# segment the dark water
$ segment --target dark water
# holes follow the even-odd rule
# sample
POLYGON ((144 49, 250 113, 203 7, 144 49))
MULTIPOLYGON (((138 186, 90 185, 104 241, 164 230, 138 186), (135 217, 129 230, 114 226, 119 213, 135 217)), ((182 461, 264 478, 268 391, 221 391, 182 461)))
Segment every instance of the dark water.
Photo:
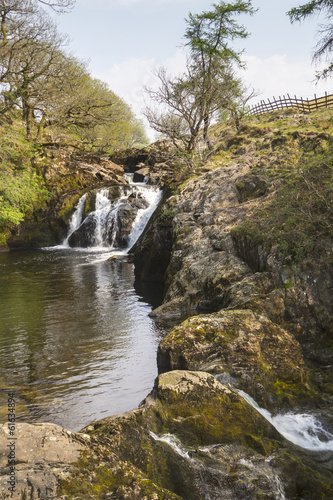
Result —
POLYGON ((132 263, 118 259, 107 261, 106 255, 72 250, 44 250, 33 252, 16 252, 0 255, 0 386, 1 420, 6 421, 7 390, 15 390, 17 402, 17 421, 34 421, 53 422, 72 430, 78 430, 92 421, 136 407, 152 388, 154 379, 157 374, 156 359, 157 346, 163 334, 148 315, 152 308, 134 290, 134 272, 132 263))

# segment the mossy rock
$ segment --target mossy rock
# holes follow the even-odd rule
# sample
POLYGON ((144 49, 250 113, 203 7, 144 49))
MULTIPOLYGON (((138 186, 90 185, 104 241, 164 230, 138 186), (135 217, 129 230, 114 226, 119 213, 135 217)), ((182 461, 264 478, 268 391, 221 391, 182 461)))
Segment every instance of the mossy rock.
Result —
POLYGON ((300 346, 291 334, 262 315, 246 310, 223 310, 218 313, 193 317, 185 321, 166 336, 158 347, 158 364, 160 372, 176 369, 203 370, 216 374, 227 373, 234 377, 237 386, 248 393, 262 406, 272 411, 294 408, 295 406, 310 405, 321 400, 320 396, 309 384, 309 379, 300 346))
POLYGON ((81 458, 68 478, 61 481, 58 498, 87 498, 96 499, 109 498, 195 500, 206 498, 237 500, 276 499, 286 483, 290 492, 296 491, 305 473, 312 476, 302 491, 307 499, 324 496, 333 482, 333 475, 314 462, 308 455, 289 443, 258 413, 238 394, 220 383, 209 373, 176 370, 161 375, 156 379, 153 391, 136 410, 104 419, 87 427, 84 431, 90 435, 91 450, 81 458), (297 464, 296 471, 290 466, 291 462, 297 464))

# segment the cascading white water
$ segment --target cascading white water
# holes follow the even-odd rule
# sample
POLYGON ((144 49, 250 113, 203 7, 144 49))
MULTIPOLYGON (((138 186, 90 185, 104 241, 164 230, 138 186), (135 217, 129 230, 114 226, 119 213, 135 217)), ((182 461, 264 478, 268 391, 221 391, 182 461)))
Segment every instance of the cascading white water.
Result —
POLYGON ((128 246, 128 250, 131 249, 142 233, 148 221, 155 210, 162 196, 162 191, 155 187, 151 186, 147 189, 148 185, 141 185, 136 188, 138 192, 142 194, 148 203, 148 207, 145 209, 139 210, 137 215, 133 223, 132 227, 132 231, 129 239, 128 246))
POLYGON ((239 389, 238 393, 275 427, 286 439, 299 446, 312 451, 333 451, 333 435, 324 429, 320 422, 312 415, 308 414, 300 414, 288 413, 281 415, 272 416, 270 412, 262 408, 247 394, 239 389))
POLYGON ((69 224, 69 228, 67 236, 63 243, 63 246, 69 246, 68 244, 68 240, 71 234, 77 229, 78 229, 82 222, 83 213, 87 194, 84 194, 79 200, 76 206, 75 205, 75 210, 70 220, 69 224))
POLYGON ((86 246, 90 249, 101 250, 105 249, 112 250, 118 249, 116 239, 118 235, 120 218, 119 213, 129 202, 130 196, 139 197, 144 200, 145 207, 138 209, 129 234, 127 238, 126 253, 131 248, 140 236, 150 217, 161 199, 162 191, 154 186, 147 185, 143 183, 131 183, 129 187, 125 188, 120 197, 115 202, 109 201, 109 188, 104 188, 96 193, 95 211, 90 213, 88 217, 82 223, 82 216, 84 208, 86 195, 81 198, 71 219, 68 234, 62 246, 70 247, 70 236, 82 226, 89 234, 90 243, 86 246))
POLYGON ((100 190, 100 191, 96 193, 95 210, 93 213, 96 223, 94 235, 94 247, 103 247, 110 246, 108 243, 107 238, 108 232, 112 230, 111 247, 114 242, 114 236, 116 231, 117 219, 116 215, 117 213, 117 204, 114 208, 109 198, 109 191, 106 187, 100 190))
POLYGON ((150 434, 152 438, 156 441, 158 441, 163 442, 167 444, 178 454, 184 458, 191 460, 188 450, 183 446, 181 442, 175 435, 171 434, 165 434, 161 436, 157 436, 156 434, 151 431, 150 430, 150 434))

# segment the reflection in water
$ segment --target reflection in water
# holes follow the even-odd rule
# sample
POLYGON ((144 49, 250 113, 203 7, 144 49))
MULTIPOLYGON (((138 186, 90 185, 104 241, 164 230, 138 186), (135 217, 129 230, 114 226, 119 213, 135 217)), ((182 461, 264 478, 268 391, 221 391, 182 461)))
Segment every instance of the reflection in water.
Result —
MULTIPOLYGON (((151 389, 157 372, 156 363, 156 349, 162 333, 148 316, 151 307, 138 296, 133 288, 134 278, 133 265, 123 260, 104 261, 87 252, 59 250, 56 251, 20 252, 0 255, 0 387, 16 390, 18 402, 17 420, 54 422, 76 431, 94 420, 135 407, 151 389)), ((2 390, 0 399, 6 398, 6 391, 2 390)))

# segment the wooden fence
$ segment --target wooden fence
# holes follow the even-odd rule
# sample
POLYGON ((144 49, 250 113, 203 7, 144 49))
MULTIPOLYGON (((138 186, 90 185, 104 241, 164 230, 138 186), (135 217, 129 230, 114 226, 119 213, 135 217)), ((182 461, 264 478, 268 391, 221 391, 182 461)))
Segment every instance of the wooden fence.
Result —
POLYGON ((249 114, 254 115, 259 115, 271 111, 287 108, 293 108, 297 112, 301 112, 306 113, 314 111, 319 109, 328 107, 333 106, 333 94, 327 95, 327 92, 325 92, 325 96, 317 98, 315 93, 312 100, 294 97, 293 98, 287 93, 287 98, 284 94, 282 98, 280 95, 277 100, 274 96, 272 102, 268 99, 266 103, 263 99, 259 103, 255 105, 250 108, 249 114))

